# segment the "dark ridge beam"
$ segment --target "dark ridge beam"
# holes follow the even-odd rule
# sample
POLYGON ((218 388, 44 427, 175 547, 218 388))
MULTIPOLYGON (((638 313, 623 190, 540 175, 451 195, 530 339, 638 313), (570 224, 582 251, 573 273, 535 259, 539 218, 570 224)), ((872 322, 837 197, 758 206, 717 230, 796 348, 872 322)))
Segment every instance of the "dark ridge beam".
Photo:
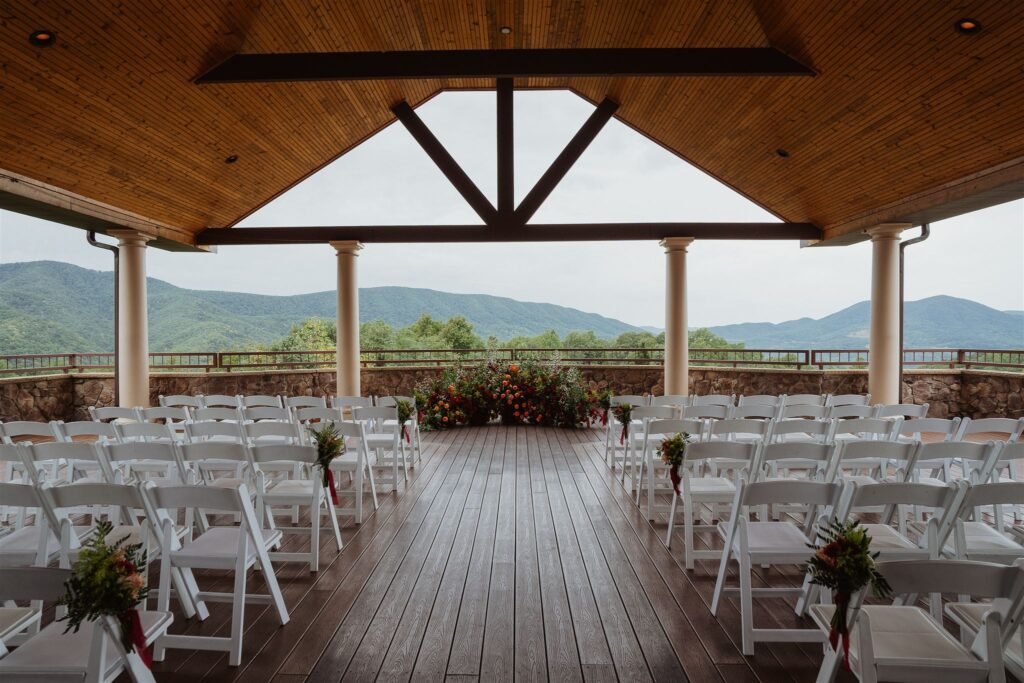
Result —
POLYGON ((200 232, 196 237, 197 245, 317 244, 345 240, 356 240, 366 243, 440 243, 657 240, 676 236, 715 240, 816 240, 822 238, 822 231, 812 223, 598 223, 594 224, 547 224, 515 226, 422 225, 408 226, 347 226, 212 228, 200 232))
POLYGON ((595 77, 637 76, 676 77, 703 76, 815 76, 813 70, 775 48, 725 47, 721 48, 600 48, 350 52, 235 54, 196 79, 196 84, 274 82, 464 78, 595 77))
POLYGON ((618 104, 607 97, 599 105, 526 196, 515 212, 515 220, 522 224, 527 223, 610 119, 618 108, 618 104))
POLYGON ((509 216, 515 211, 514 184, 514 146, 513 101, 513 79, 499 78, 497 82, 497 212, 504 216, 509 216))
POLYGON ((486 197, 477 187, 435 136, 407 103, 403 101, 392 107, 393 112, 444 175, 486 224, 491 225, 496 220, 496 213, 494 208, 486 197))

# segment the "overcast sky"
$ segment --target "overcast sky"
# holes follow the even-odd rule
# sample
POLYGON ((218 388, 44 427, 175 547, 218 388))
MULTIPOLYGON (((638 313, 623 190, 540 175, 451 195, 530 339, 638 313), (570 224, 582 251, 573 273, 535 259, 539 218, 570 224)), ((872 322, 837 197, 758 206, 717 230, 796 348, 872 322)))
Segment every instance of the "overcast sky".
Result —
MULTIPOLYGON (((664 317, 664 254, 655 242, 593 243, 477 244, 473 245, 367 245, 359 258, 360 287, 396 285, 469 293, 484 293, 569 306, 642 325, 662 326, 664 317)), ((690 326, 821 317, 870 296, 870 244, 802 250, 796 242, 697 242, 691 246, 688 264, 690 326)), ((759 207, 613 119, 534 217, 533 222, 684 221, 768 221, 776 219, 759 207)), ((402 127, 395 124, 249 217, 242 226, 479 223, 478 219, 402 127)), ((1017 201, 934 224, 930 240, 907 250, 907 299, 944 294, 973 299, 1000 310, 1024 308, 1024 201, 1017 201)), ((148 275, 186 287, 289 295, 335 288, 335 258, 329 245, 221 247, 218 254, 185 254, 149 249, 148 275)), ((516 195, 520 200, 593 109, 590 104, 570 93, 533 91, 516 93, 516 195)), ((486 195, 495 201, 494 93, 444 93, 417 111, 486 195)), ((0 210, 0 263, 52 258, 99 270, 111 268, 109 254, 86 245, 83 231, 0 210)))

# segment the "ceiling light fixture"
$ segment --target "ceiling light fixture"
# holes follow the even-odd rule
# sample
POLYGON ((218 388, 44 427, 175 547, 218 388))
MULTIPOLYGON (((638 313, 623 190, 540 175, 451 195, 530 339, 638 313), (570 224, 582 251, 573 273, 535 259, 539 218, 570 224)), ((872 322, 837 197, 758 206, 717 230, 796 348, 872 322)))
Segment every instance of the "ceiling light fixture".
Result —
POLYGON ((776 149, 776 153, 779 157, 783 158, 787 158, 790 156, 788 151, 784 150, 786 149, 776 149))
POLYGON ((228 164, 232 164, 235 163, 239 159, 238 155, 233 155, 228 156, 224 161, 228 164))
POLYGON ((501 26, 499 30, 501 34, 506 35, 508 35, 512 33, 512 28, 508 26, 501 26))
POLYGON ((962 34, 969 35, 975 34, 981 31, 982 27, 980 23, 976 20, 971 18, 961 18, 955 23, 956 30, 962 34))
POLYGON ((32 32, 29 36, 29 41, 33 46, 40 47, 48 47, 55 43, 56 39, 56 33, 50 30, 41 29, 32 32))

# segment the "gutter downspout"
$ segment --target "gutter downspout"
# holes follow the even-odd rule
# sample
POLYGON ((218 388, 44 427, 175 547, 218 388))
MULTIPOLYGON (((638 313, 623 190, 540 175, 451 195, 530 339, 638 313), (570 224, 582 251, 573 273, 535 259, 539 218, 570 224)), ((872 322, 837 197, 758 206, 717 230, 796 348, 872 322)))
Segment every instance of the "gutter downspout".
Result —
POLYGON ((930 223, 922 223, 921 228, 921 234, 917 237, 901 242, 899 248, 899 294, 900 298, 899 317, 899 372, 898 379, 899 383, 897 395, 899 401, 903 403, 904 355, 904 309, 905 305, 904 294, 904 268, 905 260, 904 251, 906 247, 925 241, 930 235, 930 223))
POLYGON ((96 231, 88 231, 87 236, 87 241, 92 246, 113 252, 114 268, 114 391, 114 405, 120 405, 119 394, 120 362, 119 349, 119 328, 120 308, 119 285, 119 247, 101 242, 96 240, 96 231))

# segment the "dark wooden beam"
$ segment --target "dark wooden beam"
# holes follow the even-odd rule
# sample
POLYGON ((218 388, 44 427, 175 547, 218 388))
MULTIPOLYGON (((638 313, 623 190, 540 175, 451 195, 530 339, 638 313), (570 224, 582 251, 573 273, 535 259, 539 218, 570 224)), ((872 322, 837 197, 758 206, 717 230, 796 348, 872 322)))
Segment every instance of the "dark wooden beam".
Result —
POLYGON ((482 226, 460 225, 270 227, 213 228, 202 231, 196 237, 196 244, 203 245, 285 244, 325 243, 331 241, 356 240, 367 243, 424 243, 589 241, 656 240, 667 237, 684 236, 714 240, 812 240, 821 238, 821 230, 811 223, 593 223, 589 224, 555 224, 482 226))
POLYGON ((393 107, 392 111, 455 188, 487 225, 495 222, 496 214, 494 207, 409 105, 403 101, 393 107))
POLYGON ((511 215, 515 209, 514 184, 514 147, 513 102, 513 80, 509 78, 498 78, 497 83, 497 201, 497 210, 500 215, 511 215))
POLYGON ((353 52, 248 54, 235 54, 196 79, 197 84, 230 83, 491 77, 496 78, 532 77, 615 76, 813 76, 816 72, 775 48, 600 48, 353 52))
POLYGON ((516 222, 527 223, 578 159, 604 126, 611 118, 618 107, 618 103, 606 98, 599 105, 529 192, 515 211, 516 222))

